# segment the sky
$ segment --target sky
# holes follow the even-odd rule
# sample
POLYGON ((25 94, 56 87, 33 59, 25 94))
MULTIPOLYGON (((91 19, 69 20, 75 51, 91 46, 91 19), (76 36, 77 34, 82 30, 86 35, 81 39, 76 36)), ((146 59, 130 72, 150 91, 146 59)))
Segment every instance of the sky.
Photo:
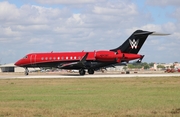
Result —
POLYGON ((149 36, 147 40, 141 49, 139 54, 145 55, 143 62, 169 63, 180 62, 180 14, 179 16, 180 8, 180 0, 160 0, 156 1, 148 0, 30 0, 32 1, 26 0, 0 0, 0 64, 11 63, 15 62, 29 53, 36 52, 48 52, 83 51, 106 50, 113 49, 121 45, 134 31, 139 29, 149 31, 172 34, 167 36, 149 36))

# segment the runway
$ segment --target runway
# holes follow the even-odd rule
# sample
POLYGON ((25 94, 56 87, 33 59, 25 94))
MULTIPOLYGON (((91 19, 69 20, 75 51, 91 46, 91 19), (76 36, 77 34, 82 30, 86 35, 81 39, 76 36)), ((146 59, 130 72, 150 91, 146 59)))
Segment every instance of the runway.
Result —
POLYGON ((81 76, 78 74, 61 74, 57 75, 59 74, 53 75, 48 74, 46 75, 47 74, 36 75, 32 74, 31 76, 31 74, 27 76, 21 75, 2 75, 1 74, 0 79, 24 79, 39 78, 41 79, 46 78, 128 78, 132 77, 130 78, 135 77, 180 77, 180 74, 178 73, 171 73, 173 74, 169 73, 171 74, 101 74, 87 75, 81 76))

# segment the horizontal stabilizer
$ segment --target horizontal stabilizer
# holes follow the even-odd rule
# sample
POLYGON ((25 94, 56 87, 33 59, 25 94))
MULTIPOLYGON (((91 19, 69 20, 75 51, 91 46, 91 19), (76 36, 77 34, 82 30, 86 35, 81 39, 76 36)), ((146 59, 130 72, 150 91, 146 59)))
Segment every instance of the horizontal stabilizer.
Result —
POLYGON ((166 33, 162 33, 154 32, 150 35, 159 36, 166 36, 171 34, 166 33))
POLYGON ((142 35, 149 35, 155 32, 144 31, 142 32, 135 32, 134 34, 135 36, 142 35))

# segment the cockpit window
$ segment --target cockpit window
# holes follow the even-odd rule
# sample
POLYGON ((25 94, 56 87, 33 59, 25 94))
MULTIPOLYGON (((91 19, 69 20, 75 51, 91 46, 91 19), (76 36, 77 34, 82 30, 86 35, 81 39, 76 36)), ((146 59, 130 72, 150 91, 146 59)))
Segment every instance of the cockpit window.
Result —
POLYGON ((29 56, 26 56, 22 58, 26 59, 29 58, 27 57, 29 56))

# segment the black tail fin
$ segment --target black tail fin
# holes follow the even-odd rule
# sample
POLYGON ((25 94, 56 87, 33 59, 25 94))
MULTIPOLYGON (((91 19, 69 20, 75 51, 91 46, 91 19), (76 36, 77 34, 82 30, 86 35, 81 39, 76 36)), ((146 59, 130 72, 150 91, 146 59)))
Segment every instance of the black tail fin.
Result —
POLYGON ((153 33, 153 32, 146 31, 140 30, 136 30, 122 45, 117 48, 111 50, 109 51, 114 51, 121 50, 121 52, 126 53, 132 53, 137 54, 146 40, 149 35, 153 33))

